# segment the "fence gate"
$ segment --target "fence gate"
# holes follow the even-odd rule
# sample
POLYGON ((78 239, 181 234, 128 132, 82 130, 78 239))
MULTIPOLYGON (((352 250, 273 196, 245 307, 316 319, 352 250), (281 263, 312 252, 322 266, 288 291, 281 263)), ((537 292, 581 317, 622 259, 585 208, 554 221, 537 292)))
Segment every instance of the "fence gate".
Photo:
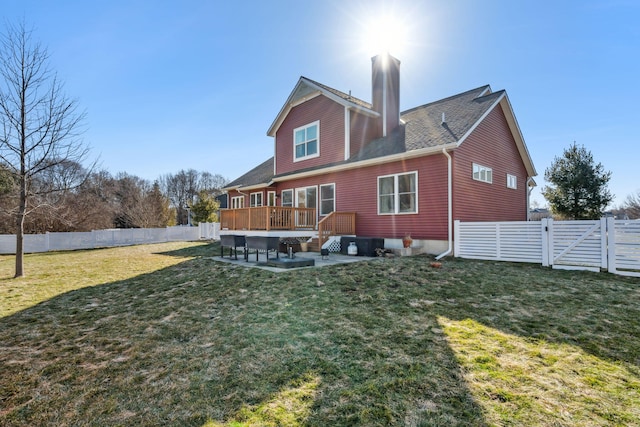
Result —
POLYGON ((541 225, 547 229, 548 247, 548 265, 562 269, 582 269, 594 271, 599 271, 608 267, 607 258, 607 229, 606 218, 598 220, 568 221, 556 221, 545 219, 541 225))

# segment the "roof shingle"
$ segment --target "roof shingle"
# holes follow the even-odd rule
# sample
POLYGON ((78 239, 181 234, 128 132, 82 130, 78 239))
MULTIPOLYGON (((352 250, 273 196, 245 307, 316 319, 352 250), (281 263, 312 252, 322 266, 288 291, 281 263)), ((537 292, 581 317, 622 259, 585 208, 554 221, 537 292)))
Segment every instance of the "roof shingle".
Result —
POLYGON ((269 183, 274 175, 274 157, 272 157, 261 164, 238 178, 227 184, 225 188, 240 187, 245 187, 269 183))

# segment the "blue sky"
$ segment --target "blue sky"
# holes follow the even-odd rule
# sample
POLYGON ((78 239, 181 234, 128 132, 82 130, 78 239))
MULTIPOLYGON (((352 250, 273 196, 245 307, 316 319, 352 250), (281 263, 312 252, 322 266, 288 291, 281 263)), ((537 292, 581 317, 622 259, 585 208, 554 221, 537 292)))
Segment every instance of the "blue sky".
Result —
POLYGON ((618 205, 630 194, 640 190, 640 138, 636 132, 640 116, 640 2, 633 0, 528 1, 490 0, 377 1, 373 0, 253 1, 157 0, 64 1, 2 0, 2 24, 24 20, 51 54, 51 66, 65 83, 66 93, 87 111, 85 141, 110 173, 125 172, 152 180, 163 174, 190 168, 222 175, 232 180, 273 155, 273 140, 265 134, 301 74, 370 102, 370 58, 377 53, 370 43, 372 36, 389 33, 379 23, 384 15, 400 24, 404 42, 388 48, 401 62, 401 109, 407 109, 489 83, 494 90, 506 89, 538 173, 533 198, 542 206, 546 204, 540 193, 545 169, 574 141, 586 147, 613 175, 609 186, 616 197, 612 205, 618 205))

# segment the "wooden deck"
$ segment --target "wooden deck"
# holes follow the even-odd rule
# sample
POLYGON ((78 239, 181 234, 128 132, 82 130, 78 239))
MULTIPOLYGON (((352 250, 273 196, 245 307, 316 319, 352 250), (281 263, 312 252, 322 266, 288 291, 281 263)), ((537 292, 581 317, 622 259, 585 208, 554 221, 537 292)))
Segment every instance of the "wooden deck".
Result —
POLYGON ((279 230, 297 231, 302 230, 316 230, 316 210, 311 208, 302 208, 271 206, 258 207, 235 209, 224 209, 220 211, 220 222, 222 230, 262 230, 266 231, 279 230))
POLYGON ((238 231, 309 231, 313 237, 318 237, 320 248, 331 236, 348 235, 355 235, 356 221, 356 212, 333 212, 317 222, 316 210, 311 208, 303 208, 268 206, 259 207, 236 209, 224 209, 220 211, 220 218, 221 230, 238 231))

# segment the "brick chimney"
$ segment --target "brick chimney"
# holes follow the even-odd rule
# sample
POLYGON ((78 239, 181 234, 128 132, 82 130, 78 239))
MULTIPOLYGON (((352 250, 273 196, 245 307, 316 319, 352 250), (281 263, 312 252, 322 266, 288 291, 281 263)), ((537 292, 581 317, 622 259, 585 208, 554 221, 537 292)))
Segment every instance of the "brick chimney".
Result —
POLYGON ((400 119, 399 87, 400 71, 399 73, 400 61, 389 54, 385 53, 372 58, 372 100, 373 110, 380 113, 381 118, 379 122, 378 136, 386 136, 399 125, 400 119))

